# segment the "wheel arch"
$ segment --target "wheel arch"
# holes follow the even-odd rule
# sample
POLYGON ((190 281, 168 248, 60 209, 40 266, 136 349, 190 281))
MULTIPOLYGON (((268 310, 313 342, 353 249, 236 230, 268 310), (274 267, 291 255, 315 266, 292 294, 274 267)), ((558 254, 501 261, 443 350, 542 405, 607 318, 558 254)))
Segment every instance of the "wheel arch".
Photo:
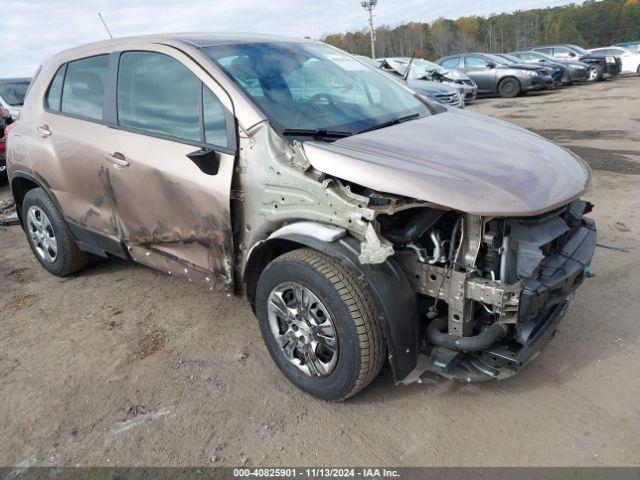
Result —
POLYGON ((315 249, 338 259, 358 274, 360 279, 365 283, 365 288, 371 295, 383 326, 389 357, 395 381, 399 382, 412 372, 416 366, 418 357, 419 339, 417 299, 406 275, 394 259, 390 257, 382 264, 361 264, 358 259, 360 249, 358 241, 353 237, 346 235, 331 242, 308 234, 292 231, 292 232, 270 237, 256 245, 249 253, 243 276, 247 295, 251 308, 255 313, 255 294, 257 283, 261 273, 270 261, 282 254, 297 249, 306 247, 315 249))
POLYGON ((501 78, 500 79, 497 84, 496 88, 496 92, 500 94, 500 89, 502 84, 507 80, 512 79, 516 81, 517 81, 521 91, 523 90, 523 86, 522 83, 518 77, 512 74, 508 74, 501 78))
POLYGON ((20 171, 14 171, 11 175, 9 183, 16 207, 16 212, 21 225, 23 225, 22 210, 22 203, 28 191, 38 188, 41 188, 59 210, 59 204, 51 192, 46 181, 31 174, 20 171))

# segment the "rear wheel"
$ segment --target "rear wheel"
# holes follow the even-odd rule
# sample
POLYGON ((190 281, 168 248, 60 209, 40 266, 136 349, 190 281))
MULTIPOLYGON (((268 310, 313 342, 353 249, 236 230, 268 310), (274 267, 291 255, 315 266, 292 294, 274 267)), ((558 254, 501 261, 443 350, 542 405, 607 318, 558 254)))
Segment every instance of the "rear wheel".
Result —
POLYGON ((504 78, 500 83, 498 87, 498 92, 502 98, 514 98, 521 94, 522 92, 521 86, 518 80, 514 78, 504 78))
POLYGON ((256 311, 263 339, 274 361, 287 378, 299 388, 307 393, 324 400, 340 401, 352 396, 368 385, 378 374, 387 355, 381 324, 374 310, 372 299, 355 274, 338 260, 323 253, 305 248, 282 255, 268 265, 259 279, 256 294, 256 311))
POLYGON ((51 200, 40 187, 27 192, 22 202, 22 215, 25 232, 32 250, 37 259, 46 270, 54 275, 63 277, 73 274, 85 267, 88 262, 87 254, 79 250, 62 217, 51 200))

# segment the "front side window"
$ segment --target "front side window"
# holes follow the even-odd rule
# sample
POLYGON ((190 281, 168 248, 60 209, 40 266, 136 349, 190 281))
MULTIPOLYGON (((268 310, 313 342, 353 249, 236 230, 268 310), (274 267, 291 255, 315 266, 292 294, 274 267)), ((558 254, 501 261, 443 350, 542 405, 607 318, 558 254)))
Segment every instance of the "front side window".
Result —
POLYGON ((177 60, 161 53, 144 51, 123 52, 119 62, 117 89, 117 106, 118 124, 124 127, 160 135, 196 142, 202 142, 223 147, 229 147, 227 122, 229 114, 221 102, 187 67, 177 60))
POLYGON ((411 93, 381 72, 354 59, 347 54, 326 45, 299 43, 257 43, 210 47, 203 50, 252 100, 260 110, 264 112, 276 129, 287 136, 287 130, 331 131, 349 135, 401 117, 429 115, 429 109, 411 93))
POLYGON ((565 58, 570 56, 570 51, 568 48, 562 47, 557 47, 553 49, 553 55, 556 57, 561 58, 565 58))
POLYGON ((465 67, 468 68, 486 68, 488 64, 487 60, 481 57, 475 56, 471 56, 473 57, 465 57, 465 67))
POLYGON ((201 141, 199 114, 199 97, 201 90, 200 82, 191 71, 174 58, 158 52, 124 52, 120 58, 117 91, 117 108, 119 125, 126 127, 193 141, 201 141))
POLYGON ((62 92, 61 112, 97 120, 103 120, 103 106, 106 80, 108 71, 108 55, 101 55, 71 62, 67 66, 67 71, 62 92))
POLYGON ((227 116, 225 113, 225 108, 218 98, 208 89, 204 86, 203 91, 203 119, 205 142, 211 144, 229 148, 228 141, 226 124, 227 116))
POLYGON ((66 65, 62 65, 58 70, 53 78, 48 90, 46 97, 46 105, 48 109, 56 111, 60 111, 60 105, 62 97, 62 90, 64 77, 65 73, 66 65))

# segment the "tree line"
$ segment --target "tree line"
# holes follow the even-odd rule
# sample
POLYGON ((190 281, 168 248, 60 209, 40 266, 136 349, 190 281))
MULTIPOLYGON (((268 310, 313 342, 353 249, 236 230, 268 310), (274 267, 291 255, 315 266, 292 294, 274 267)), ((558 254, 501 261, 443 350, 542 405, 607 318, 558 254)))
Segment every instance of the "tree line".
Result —
MULTIPOLYGON (((462 17, 455 20, 440 18, 431 23, 411 22, 395 26, 382 25, 376 29, 376 57, 410 56, 415 53, 417 57, 434 59, 447 55, 472 51, 505 52, 525 49, 542 44, 565 43, 577 44, 586 48, 592 48, 627 41, 640 40, 640 0, 588 0, 579 5, 573 4, 558 7, 494 14, 487 17, 475 16, 462 17)), ((323 41, 354 54, 370 55, 369 29, 324 35, 323 41)))

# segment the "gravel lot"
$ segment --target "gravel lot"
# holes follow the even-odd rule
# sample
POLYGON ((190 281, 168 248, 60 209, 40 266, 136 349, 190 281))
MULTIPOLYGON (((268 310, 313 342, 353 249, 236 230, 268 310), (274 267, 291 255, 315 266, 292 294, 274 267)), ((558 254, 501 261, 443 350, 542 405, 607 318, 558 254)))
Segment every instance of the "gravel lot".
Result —
MULTIPOLYGON (((141 267, 114 260, 99 263, 75 278, 59 279, 46 273, 36 262, 19 227, 0 227, 0 466, 18 465, 264 465, 387 465, 391 466, 502 465, 640 465, 640 237, 640 78, 632 77, 507 100, 497 99, 480 100, 469 109, 514 122, 562 144, 582 155, 595 171, 589 198, 594 204, 601 242, 592 269, 596 276, 584 285, 553 341, 531 365, 519 375, 501 383, 459 384, 444 380, 436 386, 394 386, 389 369, 359 396, 343 404, 322 403, 300 393, 278 373, 263 344, 254 318, 244 300, 210 293, 203 287, 141 267)), ((1 187, 0 199, 9 198, 8 187, 1 187)))

